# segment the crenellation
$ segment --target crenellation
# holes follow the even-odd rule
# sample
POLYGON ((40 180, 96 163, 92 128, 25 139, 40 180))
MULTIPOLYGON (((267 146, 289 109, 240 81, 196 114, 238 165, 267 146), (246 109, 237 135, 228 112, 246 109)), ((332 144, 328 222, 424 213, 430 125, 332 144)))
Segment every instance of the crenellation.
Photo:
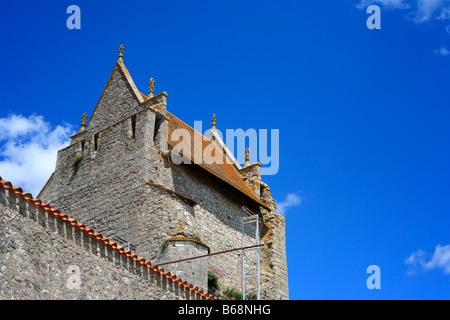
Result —
POLYGON ((16 200, 17 196, 15 195, 13 191, 7 190, 6 193, 6 202, 8 207, 14 210, 15 210, 16 206, 16 200))
POLYGON ((94 241, 91 237, 80 229, 79 231, 80 233, 81 240, 83 244, 84 250, 86 251, 90 251, 91 249, 91 242, 94 241))
MULTIPOLYGON (((19 201, 18 206, 18 211, 20 215, 26 217, 28 214, 28 202, 24 201, 19 201)), ((0 192, 0 193, 4 193, 2 192, 0 192)), ((1 200, 0 203, 1 205, 1 200)))
POLYGON ((66 224, 64 223, 62 219, 57 219, 56 224, 57 224, 56 228, 57 226, 56 230, 59 236, 63 237, 61 238, 66 238, 65 227, 66 224))
POLYGON ((115 267, 118 269, 120 269, 121 263, 121 259, 120 261, 121 257, 120 255, 115 249, 114 252, 114 259, 115 267))
POLYGON ((42 209, 41 207, 37 207, 36 214, 38 223, 44 228, 46 229, 47 227, 47 221, 46 214, 46 210, 42 209))
POLYGON ((66 221, 65 232, 65 234, 67 238, 71 243, 71 245, 74 240, 73 229, 73 228, 70 227, 67 223, 66 221))
POLYGON ((79 229, 74 229, 74 237, 75 243, 76 245, 81 247, 82 245, 82 235, 83 231, 79 229))
MULTIPOLYGON (((47 221, 47 225, 48 229, 50 232, 54 232, 56 229, 56 222, 57 218, 52 214, 49 212, 47 212, 47 218, 46 216, 47 221)), ((28 203, 27 204, 28 206, 28 203)))
POLYGON ((5 188, 0 188, 0 205, 7 206, 8 201, 9 202, 8 198, 9 190, 5 188))

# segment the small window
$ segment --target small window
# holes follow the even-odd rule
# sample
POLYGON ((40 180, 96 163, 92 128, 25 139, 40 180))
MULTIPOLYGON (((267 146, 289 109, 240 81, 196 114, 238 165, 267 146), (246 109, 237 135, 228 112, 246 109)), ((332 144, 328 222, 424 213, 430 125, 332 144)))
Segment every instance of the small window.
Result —
POLYGON ((157 138, 162 122, 163 124, 164 119, 159 119, 158 121, 158 118, 155 124, 154 134, 154 138, 153 139, 155 143, 157 138))
POLYGON ((85 148, 85 140, 81 141, 81 153, 83 153, 85 148))
POLYGON ((136 134, 136 115, 135 115, 131 117, 131 124, 132 134, 131 138, 134 139, 136 134))
POLYGON ((95 153, 98 149, 98 138, 99 134, 98 133, 94 135, 94 151, 95 153))

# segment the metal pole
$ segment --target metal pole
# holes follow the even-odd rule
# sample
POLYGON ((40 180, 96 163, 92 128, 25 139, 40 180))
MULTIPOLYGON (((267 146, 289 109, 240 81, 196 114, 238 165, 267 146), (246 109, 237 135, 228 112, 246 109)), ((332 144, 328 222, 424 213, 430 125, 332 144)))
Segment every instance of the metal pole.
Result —
POLYGON ((245 225, 244 220, 243 218, 242 225, 242 299, 245 300, 245 256, 244 243, 245 225))
MULTIPOLYGON (((257 300, 260 300, 260 264, 259 251, 259 247, 257 247, 256 252, 256 265, 257 271, 256 269, 257 281, 257 300)), ((256 236, 255 234, 256 241, 256 245, 259 245, 259 217, 257 217, 256 228, 256 236)))
POLYGON ((257 300, 260 300, 260 274, 259 241, 259 215, 255 214, 251 214, 253 213, 245 207, 243 207, 244 211, 253 215, 242 218, 242 279, 242 299, 245 300, 246 298, 245 294, 246 292, 246 278, 256 278, 256 290, 257 300), (251 223, 256 223, 255 230, 255 244, 256 250, 255 257, 256 261, 251 261, 253 268, 247 271, 249 273, 255 270, 256 274, 252 275, 247 275, 245 268, 245 254, 244 245, 245 225, 251 223))

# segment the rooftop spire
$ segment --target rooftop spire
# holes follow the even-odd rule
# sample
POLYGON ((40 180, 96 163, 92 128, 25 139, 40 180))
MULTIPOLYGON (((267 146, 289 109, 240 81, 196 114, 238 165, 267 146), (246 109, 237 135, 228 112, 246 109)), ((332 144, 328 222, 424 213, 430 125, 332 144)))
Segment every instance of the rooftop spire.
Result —
POLYGON ((121 45, 118 51, 119 51, 119 56, 117 57, 121 60, 123 60, 124 47, 125 46, 121 45))
POLYGON ((216 118, 215 114, 213 114, 212 121, 212 128, 214 128, 215 130, 216 126, 216 122, 217 118, 216 118))
POLYGON ((155 80, 152 78, 151 77, 149 84, 149 91, 148 98, 153 98, 154 96, 155 90, 154 83, 155 85, 155 80))
POLYGON ((248 148, 246 148, 246 153, 245 162, 245 166, 251 165, 250 164, 250 149, 248 148))
POLYGON ((79 132, 85 131, 86 124, 87 114, 88 113, 84 113, 82 116, 81 128, 79 132))

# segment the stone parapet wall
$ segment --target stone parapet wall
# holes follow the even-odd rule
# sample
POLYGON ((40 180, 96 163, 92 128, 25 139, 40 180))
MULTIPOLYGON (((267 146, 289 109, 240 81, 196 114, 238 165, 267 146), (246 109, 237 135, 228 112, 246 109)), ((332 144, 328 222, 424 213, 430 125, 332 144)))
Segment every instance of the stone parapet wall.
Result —
POLYGON ((9 299, 175 299, 208 299, 212 296, 161 268, 155 268, 148 262, 92 230, 36 199, 31 199, 30 195, 2 180, 0 184, 0 300, 9 299))

